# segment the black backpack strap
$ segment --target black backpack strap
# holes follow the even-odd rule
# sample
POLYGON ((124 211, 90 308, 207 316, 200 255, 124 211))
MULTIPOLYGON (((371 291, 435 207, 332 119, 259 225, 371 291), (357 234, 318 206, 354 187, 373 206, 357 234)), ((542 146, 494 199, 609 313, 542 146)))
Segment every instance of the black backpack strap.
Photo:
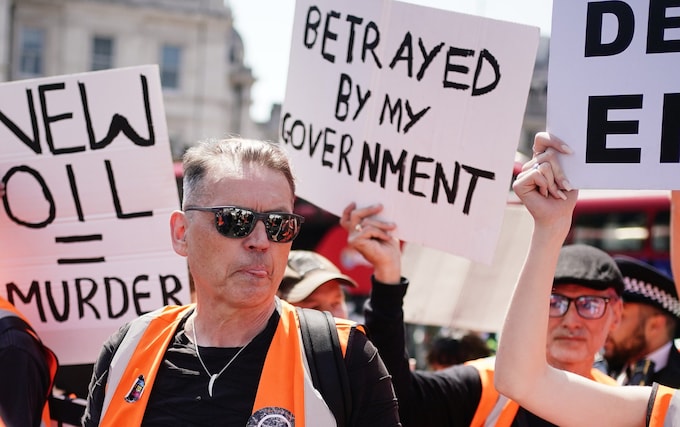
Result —
POLYGON ((296 308, 299 317, 302 340, 313 383, 316 389, 320 391, 322 396, 334 415, 338 427, 346 426, 351 414, 351 394, 349 388, 349 381, 345 363, 334 319, 330 313, 311 309, 296 308))
POLYGON ((14 329, 28 332, 32 335, 37 338, 37 335, 30 325, 18 316, 11 315, 0 318, 0 334, 10 329, 14 329))

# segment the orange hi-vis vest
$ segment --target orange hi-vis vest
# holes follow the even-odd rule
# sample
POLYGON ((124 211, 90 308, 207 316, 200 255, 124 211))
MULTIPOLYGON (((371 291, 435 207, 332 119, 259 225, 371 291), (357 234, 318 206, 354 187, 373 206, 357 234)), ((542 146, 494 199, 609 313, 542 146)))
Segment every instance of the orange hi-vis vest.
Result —
MULTIPOLYGON (((156 376, 167 348, 175 334, 180 321, 195 309, 195 303, 185 306, 168 306, 145 315, 133 321, 111 361, 102 410, 101 427, 136 426, 141 424, 156 376)), ((299 322, 295 308, 285 301, 279 301, 280 319, 265 360, 252 411, 250 417, 264 416, 282 409, 292 414, 296 427, 305 427, 305 419, 313 420, 315 426, 336 426, 335 418, 319 393, 315 391, 308 369, 299 329, 299 322)), ((354 322, 336 319, 339 338, 344 356, 348 339, 354 322)))
MULTIPOLYGON (((31 330, 26 330, 26 332, 33 336, 41 346, 46 359, 50 375, 50 384, 48 388, 48 394, 46 397, 46 402, 43 409, 41 427, 48 427, 51 425, 51 421, 49 411, 49 397, 51 394, 52 388, 58 365, 58 362, 56 356, 49 348, 42 344, 42 343, 38 336, 31 330)), ((0 297, 0 319, 9 316, 14 316, 21 319, 29 325, 31 323, 8 301, 0 297)), ((0 427, 4 427, 5 425, 2 419, 0 419, 0 427)))
POLYGON ((647 427, 663 427, 680 426, 680 394, 676 393, 676 389, 656 384, 654 386, 653 402, 650 402, 650 410, 648 414, 647 427))
MULTIPOLYGON (((470 427, 511 427, 519 409, 519 405, 515 402, 497 392, 494 386, 495 357, 489 357, 468 362, 466 364, 473 366, 478 370, 482 385, 482 391, 479 403, 470 427)), ((616 386, 617 384, 615 380, 598 370, 593 368, 590 379, 604 384, 616 386)))

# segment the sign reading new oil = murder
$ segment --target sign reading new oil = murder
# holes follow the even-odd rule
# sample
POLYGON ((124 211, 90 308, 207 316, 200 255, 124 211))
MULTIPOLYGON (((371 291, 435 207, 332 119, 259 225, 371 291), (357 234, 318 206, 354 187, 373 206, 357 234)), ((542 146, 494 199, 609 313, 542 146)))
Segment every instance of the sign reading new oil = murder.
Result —
POLYGON ((94 362, 104 340, 128 320, 167 304, 185 304, 190 300, 186 262, 172 250, 169 232, 169 215, 179 207, 157 66, 137 67, 12 82, 0 85, 0 176, 7 187, 0 213, 0 296, 7 299, 26 315, 45 343, 55 351, 62 365, 94 362))

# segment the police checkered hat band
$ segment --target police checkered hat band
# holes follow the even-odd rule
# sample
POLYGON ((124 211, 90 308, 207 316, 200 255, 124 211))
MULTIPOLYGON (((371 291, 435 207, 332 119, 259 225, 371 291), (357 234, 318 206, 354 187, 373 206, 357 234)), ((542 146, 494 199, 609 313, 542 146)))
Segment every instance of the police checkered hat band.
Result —
POLYGON ((624 277, 624 282, 625 286, 623 296, 624 301, 642 303, 656 307, 677 318, 680 319, 680 303, 674 283, 672 279, 657 269, 650 265, 630 257, 617 256, 615 259, 624 277))

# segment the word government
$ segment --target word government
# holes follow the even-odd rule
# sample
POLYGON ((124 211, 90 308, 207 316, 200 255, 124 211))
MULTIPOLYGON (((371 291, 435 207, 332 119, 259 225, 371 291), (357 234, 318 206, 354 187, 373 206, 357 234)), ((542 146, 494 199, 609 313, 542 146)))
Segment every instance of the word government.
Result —
MULTIPOLYGON (((432 158, 410 153, 403 149, 398 153, 393 153, 389 148, 381 146, 380 142, 371 143, 363 141, 357 180, 361 182, 368 181, 379 184, 384 190, 390 182, 394 182, 399 193, 405 191, 416 197, 428 198, 424 188, 430 188, 429 197, 432 204, 438 204, 442 191, 448 204, 455 205, 459 189, 467 182, 462 212, 466 215, 470 213, 474 194, 480 179, 495 181, 495 172, 474 167, 455 161, 453 166, 448 166, 432 158), (396 180, 388 179, 395 176, 396 180)), ((332 128, 320 126, 316 127, 312 124, 306 125, 300 120, 293 120, 290 113, 285 112, 281 123, 281 133, 282 141, 296 151, 307 154, 310 159, 318 159, 322 165, 340 174, 354 176, 350 154, 354 147, 354 138, 349 134, 340 134, 332 128)))

